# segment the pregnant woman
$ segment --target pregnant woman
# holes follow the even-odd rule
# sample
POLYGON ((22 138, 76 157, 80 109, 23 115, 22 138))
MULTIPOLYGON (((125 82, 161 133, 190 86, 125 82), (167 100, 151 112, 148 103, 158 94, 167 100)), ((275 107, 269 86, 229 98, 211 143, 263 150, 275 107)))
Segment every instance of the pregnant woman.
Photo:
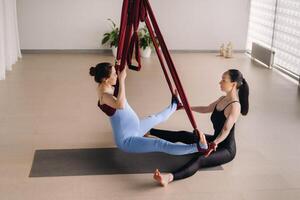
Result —
POLYGON ((152 128, 160 123, 165 121, 177 110, 178 100, 177 96, 173 96, 170 105, 162 111, 156 114, 150 116, 140 120, 127 101, 125 90, 125 83, 127 66, 123 71, 117 73, 114 66, 110 63, 104 62, 105 63, 100 63, 95 66, 90 68, 90 75, 94 77, 94 79, 98 85, 97 89, 98 93, 98 105, 101 110, 109 116, 115 140, 117 147, 126 152, 136 153, 157 152, 162 152, 174 155, 178 155, 189 154, 199 152, 204 152, 208 147, 205 138, 200 140, 195 141, 189 144, 178 143, 174 143, 158 138, 152 138, 144 137, 148 132, 152 128), (118 96, 114 97, 114 86, 118 78, 119 82, 118 96))

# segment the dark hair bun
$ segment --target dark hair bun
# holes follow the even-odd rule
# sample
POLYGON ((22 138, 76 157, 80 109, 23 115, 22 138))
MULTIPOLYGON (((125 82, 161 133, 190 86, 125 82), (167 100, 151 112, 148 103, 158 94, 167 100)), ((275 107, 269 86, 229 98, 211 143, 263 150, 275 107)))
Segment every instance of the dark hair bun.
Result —
POLYGON ((112 67, 113 67, 111 63, 107 62, 101 62, 103 63, 99 63, 94 67, 90 67, 89 74, 94 77, 94 79, 97 83, 101 83, 104 80, 110 77, 112 71, 112 67))
POLYGON ((90 67, 90 71, 89 72, 91 76, 95 76, 96 74, 96 68, 94 67, 90 67))

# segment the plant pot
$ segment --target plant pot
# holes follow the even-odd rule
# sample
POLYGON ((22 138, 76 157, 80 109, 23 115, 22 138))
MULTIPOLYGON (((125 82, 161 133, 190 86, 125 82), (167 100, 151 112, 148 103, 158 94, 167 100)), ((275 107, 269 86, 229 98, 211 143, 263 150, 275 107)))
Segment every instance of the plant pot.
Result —
POLYGON ((149 58, 151 55, 152 49, 149 47, 144 48, 146 49, 141 48, 140 50, 141 52, 141 56, 144 58, 149 58))
POLYGON ((114 46, 112 48, 112 52, 115 59, 117 56, 117 50, 118 48, 114 46))

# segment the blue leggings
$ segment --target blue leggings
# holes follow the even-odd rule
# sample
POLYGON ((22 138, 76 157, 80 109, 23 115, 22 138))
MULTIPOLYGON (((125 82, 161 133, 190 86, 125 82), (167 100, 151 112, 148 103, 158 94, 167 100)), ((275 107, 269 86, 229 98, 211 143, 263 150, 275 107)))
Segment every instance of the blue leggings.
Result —
POLYGON ((175 102, 162 111, 158 113, 145 118, 140 120, 136 114, 130 106, 126 100, 125 109, 118 109, 113 116, 110 117, 111 124, 113 129, 115 141, 118 147, 122 150, 126 152, 135 153, 158 152, 162 152, 174 155, 181 155, 194 153, 198 151, 196 143, 192 144, 175 143, 169 142, 165 140, 157 138, 148 138, 144 136, 149 130, 160 123, 165 121, 176 111, 177 105, 175 102))

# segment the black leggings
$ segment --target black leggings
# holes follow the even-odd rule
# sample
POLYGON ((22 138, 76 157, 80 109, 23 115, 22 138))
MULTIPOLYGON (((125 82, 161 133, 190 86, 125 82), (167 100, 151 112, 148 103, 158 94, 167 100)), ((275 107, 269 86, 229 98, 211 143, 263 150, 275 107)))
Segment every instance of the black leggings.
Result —
MULTIPOLYGON (((175 180, 183 179, 191 176, 195 174, 200 168, 217 166, 223 164, 227 163, 233 160, 236 154, 236 148, 234 136, 234 131, 227 137, 227 139, 221 143, 220 143, 216 151, 212 153, 206 158, 201 154, 197 153, 194 158, 193 158, 187 163, 180 168, 175 171, 171 172, 173 175, 175 180)), ((179 142, 190 144, 197 142, 199 140, 194 133, 189 132, 185 131, 171 131, 155 129, 151 129, 150 134, 157 137, 174 143, 179 142)), ((212 142, 216 137, 209 135, 205 135, 208 142, 212 142)))

